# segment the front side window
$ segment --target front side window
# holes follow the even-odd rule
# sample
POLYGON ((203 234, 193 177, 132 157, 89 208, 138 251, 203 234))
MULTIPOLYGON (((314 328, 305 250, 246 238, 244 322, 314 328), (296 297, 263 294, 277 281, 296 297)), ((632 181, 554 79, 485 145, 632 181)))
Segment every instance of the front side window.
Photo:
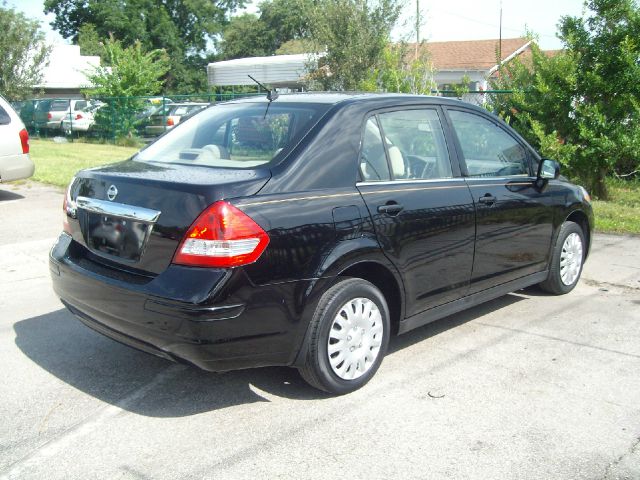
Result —
POLYGON ((431 179, 452 178, 452 171, 443 131, 437 111, 433 109, 419 109, 415 110, 404 110, 379 114, 379 119, 385 138, 394 179, 431 179))
POLYGON ((492 122, 478 115, 455 110, 450 110, 449 114, 453 127, 461 146, 469 177, 499 177, 530 174, 528 157, 523 146, 501 128, 492 122))
POLYGON ((269 163, 273 159, 281 152, 293 148, 328 109, 330 105, 322 104, 273 102, 267 110, 267 103, 244 103, 217 105, 197 113, 180 124, 168 134, 162 137, 138 154, 134 159, 140 161, 232 168, 251 168, 269 163))

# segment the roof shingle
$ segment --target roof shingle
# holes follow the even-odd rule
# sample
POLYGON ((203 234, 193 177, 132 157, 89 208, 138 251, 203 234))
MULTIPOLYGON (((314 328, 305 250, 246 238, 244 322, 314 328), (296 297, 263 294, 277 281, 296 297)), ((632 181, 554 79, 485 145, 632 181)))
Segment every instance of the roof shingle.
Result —
MULTIPOLYGON (((455 41, 441 42, 427 42, 424 47, 430 53, 430 58, 436 70, 488 70, 497 65, 498 39, 484 40, 455 41)), ((525 38, 508 38, 502 39, 501 60, 503 61, 519 49, 527 44, 529 40, 525 38)), ((413 51, 415 44, 411 44, 409 51, 413 51)))

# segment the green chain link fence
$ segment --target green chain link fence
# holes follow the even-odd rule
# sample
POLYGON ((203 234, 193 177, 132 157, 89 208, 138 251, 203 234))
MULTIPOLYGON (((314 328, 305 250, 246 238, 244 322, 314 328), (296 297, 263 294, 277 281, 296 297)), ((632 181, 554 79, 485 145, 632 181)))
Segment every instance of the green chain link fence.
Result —
MULTIPOLYGON (((64 136, 72 141, 79 137, 115 143, 131 141, 131 143, 147 142, 152 140, 177 124, 181 118, 209 105, 244 97, 264 95, 264 92, 232 92, 230 93, 213 93, 186 95, 123 97, 94 97, 83 99, 62 97, 53 99, 49 98, 32 99, 21 103, 19 113, 31 135, 37 138, 58 137, 64 136)), ((492 110, 499 100, 503 101, 513 92, 501 90, 475 91, 433 91, 432 95, 457 98, 465 102, 492 110)))

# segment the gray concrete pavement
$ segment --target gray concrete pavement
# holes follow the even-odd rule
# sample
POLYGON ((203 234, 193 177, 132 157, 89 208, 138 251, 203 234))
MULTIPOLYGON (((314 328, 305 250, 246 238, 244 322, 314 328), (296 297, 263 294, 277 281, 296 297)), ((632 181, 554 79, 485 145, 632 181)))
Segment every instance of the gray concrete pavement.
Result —
POLYGON ((464 478, 469 479, 640 479, 640 238, 597 235, 580 285, 569 295, 551 298, 532 288, 506 296, 392 340, 390 353, 370 385, 346 397, 330 398, 307 387, 293 369, 273 368, 213 374, 173 364, 123 346, 89 330, 67 313, 51 291, 46 255, 61 225, 62 191, 29 183, 18 187, 0 185, 0 372, 0 478, 31 479, 176 479, 311 478, 396 479, 464 478))

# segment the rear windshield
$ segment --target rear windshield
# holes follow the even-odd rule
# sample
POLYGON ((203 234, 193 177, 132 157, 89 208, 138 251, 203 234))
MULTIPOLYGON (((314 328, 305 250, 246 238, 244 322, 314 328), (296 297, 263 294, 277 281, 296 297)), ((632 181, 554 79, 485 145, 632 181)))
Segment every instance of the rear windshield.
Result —
POLYGON ((170 109, 168 114, 174 116, 183 116, 194 111, 205 108, 207 105, 202 106, 198 105, 175 105, 170 109))
POLYGON ((134 160, 143 161, 234 168, 251 168, 268 163, 281 152, 285 153, 295 146, 299 141, 331 106, 326 104, 292 103, 279 103, 275 100, 268 108, 266 103, 244 103, 217 105, 196 114, 139 153, 134 160))
POLYGON ((63 111, 69 109, 69 100, 56 100, 51 103, 50 111, 63 111))
POLYGON ((50 101, 38 101, 36 109, 39 111, 48 111, 50 107, 52 102, 50 101))

